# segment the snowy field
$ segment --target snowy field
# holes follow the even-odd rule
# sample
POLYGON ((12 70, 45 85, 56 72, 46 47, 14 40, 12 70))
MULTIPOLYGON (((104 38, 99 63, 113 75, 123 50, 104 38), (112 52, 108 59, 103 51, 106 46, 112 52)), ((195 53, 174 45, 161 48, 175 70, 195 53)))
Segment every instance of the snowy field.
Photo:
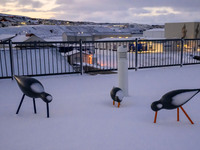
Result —
POLYGON ((171 150, 199 150, 200 144, 199 140, 200 138, 200 94, 196 95, 193 99, 184 105, 183 107, 194 122, 193 126, 185 116, 180 110, 180 122, 176 122, 176 110, 162 110, 158 112, 157 124, 153 124, 154 114, 150 107, 151 103, 159 99, 162 95, 171 90, 193 88, 200 88, 200 65, 191 65, 193 66, 174 67, 150 69, 146 69, 135 71, 129 70, 129 97, 125 97, 122 102, 120 108, 112 105, 112 101, 110 95, 110 91, 113 86, 117 86, 118 74, 100 75, 65 75, 59 76, 35 77, 42 82, 46 91, 53 95, 53 100, 50 104, 50 118, 46 118, 46 104, 38 98, 36 102, 37 108, 37 114, 33 114, 33 105, 31 99, 26 96, 24 102, 18 115, 15 114, 22 95, 15 81, 8 79, 0 80, 0 149, 3 150, 171 150))

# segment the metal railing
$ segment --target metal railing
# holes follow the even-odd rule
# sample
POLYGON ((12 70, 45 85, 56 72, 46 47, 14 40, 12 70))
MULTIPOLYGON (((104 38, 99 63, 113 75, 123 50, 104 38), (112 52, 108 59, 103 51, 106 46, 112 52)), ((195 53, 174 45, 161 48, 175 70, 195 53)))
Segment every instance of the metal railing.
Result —
POLYGON ((190 55, 196 55, 200 56, 200 39, 186 39, 184 40, 180 39, 148 40, 139 40, 126 41, 90 41, 68 42, 13 42, 9 41, 0 43, 0 78, 11 78, 15 75, 20 75, 37 76, 48 75, 65 74, 89 72, 100 71, 104 71, 117 70, 117 48, 121 45, 127 46, 128 64, 128 68, 136 70, 142 68, 158 67, 171 66, 179 66, 191 64, 199 64, 200 62, 193 59, 190 55))

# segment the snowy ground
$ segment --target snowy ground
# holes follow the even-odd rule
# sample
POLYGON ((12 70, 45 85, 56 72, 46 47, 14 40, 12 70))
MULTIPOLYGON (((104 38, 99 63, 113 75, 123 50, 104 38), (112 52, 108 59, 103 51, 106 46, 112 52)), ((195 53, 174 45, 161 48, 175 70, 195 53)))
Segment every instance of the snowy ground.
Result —
POLYGON ((150 69, 146 69, 135 71, 129 70, 129 97, 124 98, 120 108, 112 105, 112 101, 110 97, 110 91, 113 86, 117 86, 117 74, 101 75, 65 75, 59 76, 37 77, 43 84, 47 92, 51 93, 54 99, 50 104, 50 118, 46 118, 46 110, 45 103, 41 100, 36 101, 37 109, 37 114, 33 114, 33 108, 31 99, 25 97, 25 100, 18 115, 15 114, 22 95, 15 81, 8 79, 0 80, 0 149, 3 150, 93 150, 178 150, 198 150, 200 146, 200 116, 199 112, 200 100, 200 94, 196 95, 193 99, 183 106, 195 124, 192 126, 182 112, 180 112, 180 122, 176 122, 176 110, 162 110, 158 112, 157 124, 153 124, 154 114, 150 107, 152 102, 159 99, 162 95, 171 90, 189 88, 200 88, 200 65, 195 65, 191 66, 174 67, 150 69))

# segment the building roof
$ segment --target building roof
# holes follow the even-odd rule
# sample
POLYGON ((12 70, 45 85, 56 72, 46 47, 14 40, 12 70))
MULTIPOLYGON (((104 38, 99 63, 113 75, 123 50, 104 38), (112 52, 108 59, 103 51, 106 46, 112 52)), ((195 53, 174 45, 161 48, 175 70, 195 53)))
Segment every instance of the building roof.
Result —
POLYGON ((12 38, 16 35, 12 34, 0 34, 0 41, 4 41, 12 38))
MULTIPOLYGON (((74 55, 80 53, 80 51, 75 49, 73 50, 68 52, 65 54, 69 56, 74 55)), ((85 54, 90 55, 90 53, 86 51, 82 51, 82 54, 85 54)))
MULTIPOLYGON (((159 31, 163 31, 164 33, 165 29, 163 28, 153 28, 155 29, 145 30, 148 31, 153 31, 154 32, 159 31)), ((144 30, 144 32, 145 32, 145 31, 144 30)))
POLYGON ((136 38, 139 39, 142 37, 135 37, 121 38, 111 38, 107 37, 109 38, 98 39, 97 41, 120 41, 131 40, 135 40, 136 38))
POLYGON ((45 42, 45 40, 33 34, 26 35, 28 34, 24 35, 25 34, 21 35, 18 35, 12 39, 12 42, 32 42, 36 41, 45 42))
POLYGON ((114 35, 131 35, 131 33, 127 32, 96 32, 92 33, 88 32, 65 32, 62 34, 66 34, 68 36, 89 36, 87 37, 92 36, 107 35, 111 36, 114 35))

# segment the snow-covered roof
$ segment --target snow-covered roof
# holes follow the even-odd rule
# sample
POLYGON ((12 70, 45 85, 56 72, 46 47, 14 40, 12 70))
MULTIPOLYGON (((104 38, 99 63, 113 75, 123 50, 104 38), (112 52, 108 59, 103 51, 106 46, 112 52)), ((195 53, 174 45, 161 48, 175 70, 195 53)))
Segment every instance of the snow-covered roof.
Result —
MULTIPOLYGON (((153 32, 160 31, 164 32, 165 30, 164 28, 154 28, 154 29, 149 29, 149 30, 146 30, 146 31, 153 31, 153 32)), ((145 32, 145 31, 144 32, 145 32)))
POLYGON ((122 41, 125 40, 123 41, 128 40, 135 40, 136 38, 139 39, 142 37, 129 37, 127 38, 106 38, 96 40, 98 41, 122 41))
MULTIPOLYGON (((73 49, 73 50, 66 53, 65 55, 69 55, 67 56, 73 55, 79 53, 80 53, 80 51, 76 49, 73 49)), ((87 55, 91 54, 87 51, 82 51, 82 54, 89 54, 87 55)))
POLYGON ((84 32, 76 33, 75 31, 74 33, 72 32, 68 33, 65 34, 68 36, 81 36, 79 37, 84 36, 93 36, 97 35, 95 36, 104 35, 110 36, 114 35, 112 36, 117 35, 121 35, 121 36, 125 35, 126 36, 127 35, 128 36, 132 35, 130 33, 118 32, 100 32, 92 33, 86 32, 88 33, 84 32))
POLYGON ((22 35, 18 35, 12 39, 12 42, 28 42, 39 41, 43 41, 41 42, 45 41, 41 38, 35 35, 30 36, 22 35))
POLYGON ((84 36, 92 36, 92 34, 91 33, 81 32, 76 32, 78 33, 74 32, 65 33, 67 32, 63 33, 64 34, 66 34, 68 36, 81 36, 79 37, 84 36))
POLYGON ((0 41, 3 40, 11 38, 16 35, 12 34, 0 34, 0 41))
POLYGON ((27 37, 24 35, 17 35, 16 37, 12 39, 12 42, 23 42, 30 38, 31 37, 27 37))
POLYGON ((144 25, 138 25, 134 24, 134 27, 126 28, 120 28, 112 27, 104 25, 79 25, 69 26, 59 25, 61 26, 55 25, 34 25, 18 26, 14 26, 2 28, 0 28, 0 34, 15 34, 22 35, 28 33, 32 33, 39 37, 47 39, 51 39, 51 37, 62 37, 62 35, 65 31, 68 35, 80 34, 80 36, 105 35, 130 35, 133 33, 139 33, 148 27, 144 25))

